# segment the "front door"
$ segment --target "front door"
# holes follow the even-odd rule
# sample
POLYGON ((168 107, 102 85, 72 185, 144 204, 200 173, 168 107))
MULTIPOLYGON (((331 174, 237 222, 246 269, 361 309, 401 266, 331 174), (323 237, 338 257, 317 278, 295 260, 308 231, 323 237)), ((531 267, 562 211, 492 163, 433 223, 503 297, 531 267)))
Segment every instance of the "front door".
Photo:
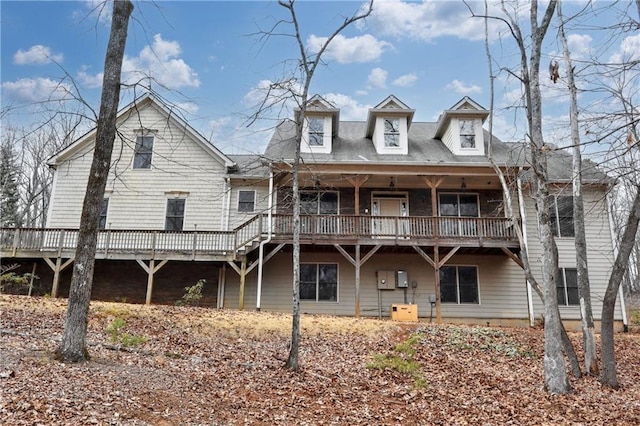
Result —
POLYGON ((372 211, 373 216, 378 216, 378 218, 373 220, 373 234, 383 237, 395 237, 399 235, 405 236, 408 235, 408 225, 405 219, 399 219, 408 215, 406 197, 396 197, 374 197, 372 211))

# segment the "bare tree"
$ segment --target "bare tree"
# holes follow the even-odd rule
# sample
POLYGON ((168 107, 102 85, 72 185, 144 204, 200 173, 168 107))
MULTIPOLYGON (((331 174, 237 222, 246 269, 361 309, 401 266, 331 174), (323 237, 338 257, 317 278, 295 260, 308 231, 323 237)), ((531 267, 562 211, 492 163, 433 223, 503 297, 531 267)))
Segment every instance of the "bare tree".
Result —
POLYGON ((288 11, 291 20, 277 22, 272 30, 264 34, 267 38, 276 35, 277 26, 288 25, 293 26, 293 34, 286 34, 293 37, 298 49, 296 61, 296 71, 300 74, 298 78, 295 75, 273 83, 268 87, 265 99, 253 116, 253 121, 263 114, 266 110, 280 102, 293 99, 297 107, 295 125, 295 149, 294 160, 291 166, 292 179, 293 235, 293 252, 292 256, 293 272, 293 289, 292 330, 290 350, 286 365, 288 369, 297 370, 299 366, 300 320, 300 207, 299 184, 300 156, 304 122, 306 114, 310 86, 319 65, 323 64, 322 57, 334 38, 350 25, 369 16, 373 10, 373 0, 370 0, 366 6, 344 20, 333 33, 326 38, 315 52, 311 51, 305 45, 298 18, 296 13, 295 0, 281 0, 277 3, 288 11))
POLYGON ((116 133, 116 120, 120 94, 122 64, 127 36, 129 18, 134 8, 131 0, 114 0, 111 27, 105 60, 103 86, 92 162, 82 212, 64 331, 61 343, 57 350, 57 356, 64 361, 76 362, 86 360, 88 356, 86 348, 86 337, 89 307, 93 276, 99 217, 111 160, 112 151, 116 133))
MULTIPOLYGON (((594 332, 594 325, 587 257, 587 244, 586 240, 584 206, 582 191, 582 161, 580 135, 579 131, 577 89, 574 76, 574 67, 564 28, 564 19, 562 11, 562 2, 560 1, 557 7, 559 22, 559 35, 563 48, 563 54, 566 67, 567 84, 570 96, 570 120, 573 162, 572 190, 573 194, 573 211, 576 256, 578 289, 585 358, 585 369, 588 374, 597 375, 599 371, 597 359, 597 351, 594 332)), ((556 82, 557 66, 553 67, 556 74, 552 73, 551 78, 556 82)))
POLYGON ((535 200, 540 241, 543 249, 542 264, 542 287, 544 306, 545 330, 544 380, 546 391, 556 394, 566 393, 570 390, 563 358, 562 326, 556 295, 556 285, 558 265, 558 252, 551 226, 546 152, 548 148, 544 141, 542 126, 542 104, 540 86, 540 65, 542 44, 556 7, 557 1, 551 0, 546 7, 541 22, 538 24, 538 2, 535 0, 530 3, 530 34, 528 38, 523 35, 516 14, 510 12, 505 2, 501 2, 501 9, 505 17, 503 21, 507 23, 518 48, 520 56, 520 69, 517 77, 520 81, 524 92, 528 130, 527 136, 531 161, 533 194, 535 200))

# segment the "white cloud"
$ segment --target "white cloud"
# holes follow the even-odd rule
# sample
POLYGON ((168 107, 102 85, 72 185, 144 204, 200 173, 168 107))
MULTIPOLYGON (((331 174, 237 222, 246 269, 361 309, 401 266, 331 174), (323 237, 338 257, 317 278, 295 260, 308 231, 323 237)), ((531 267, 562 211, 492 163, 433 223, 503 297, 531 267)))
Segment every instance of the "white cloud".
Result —
POLYGON ((78 79, 82 85, 88 88, 94 89, 95 88, 100 88, 102 85, 104 72, 100 72, 92 75, 87 72, 88 68, 86 66, 82 66, 81 70, 77 74, 78 79))
POLYGON ((292 80, 284 82, 276 82, 269 80, 260 80, 257 85, 249 90, 245 95, 243 99, 244 106, 250 111, 254 112, 261 108, 261 117, 278 119, 276 118, 283 117, 291 118, 293 115, 293 111, 297 106, 293 94, 298 94, 302 93, 302 88, 299 82, 292 80))
POLYGON ((194 102, 180 102, 176 104, 176 107, 182 111, 188 114, 196 114, 199 110, 199 106, 194 102))
POLYGON ((367 80, 369 87, 380 88, 386 88, 386 80, 388 75, 387 71, 381 68, 377 67, 372 70, 369 75, 367 80))
POLYGON ((178 89, 186 87, 199 87, 200 81, 196 72, 179 57, 182 52, 180 45, 177 41, 169 41, 163 40, 161 34, 156 34, 152 45, 144 47, 137 57, 131 57, 125 56, 123 63, 123 79, 130 84, 136 83, 140 80, 151 79, 155 82, 169 89, 178 89))
POLYGON ((411 87, 416 82, 418 78, 416 74, 414 73, 410 73, 399 77, 395 79, 392 83, 394 86, 407 87, 411 87))
MULTIPOLYGON (((323 59, 328 60, 334 60, 340 63, 362 63, 373 62, 377 60, 381 57, 385 50, 393 47, 390 43, 376 39, 373 35, 365 34, 366 35, 349 38, 339 35, 334 38, 327 49, 323 54, 323 59)), ((308 48, 310 52, 317 53, 326 41, 328 37, 319 37, 315 35, 310 35, 307 41, 308 48)))
POLYGON ((567 38, 567 42, 573 59, 584 58, 588 57, 591 50, 592 37, 588 35, 570 34, 567 38))
POLYGON ((59 63, 63 61, 63 54, 52 53, 49 47, 41 45, 35 45, 26 50, 19 49, 14 55, 13 62, 18 65, 39 64, 46 64, 54 61, 59 63))
POLYGON ((71 88, 66 84, 46 78, 29 79, 25 78, 14 82, 2 82, 2 89, 5 96, 12 99, 23 102, 34 102, 53 101, 71 99, 71 88))
POLYGON ((620 45, 618 51, 611 56, 610 62, 617 63, 636 61, 640 60, 640 34, 624 38, 620 45))
MULTIPOLYGON (((367 28, 377 33, 398 38, 406 38, 426 41, 430 41, 443 36, 451 36, 469 40, 484 40, 484 20, 480 18, 472 18, 471 13, 462 1, 437 1, 407 2, 399 0, 387 0, 376 3, 372 15, 366 19, 365 23, 360 22, 358 26, 362 29, 365 24, 367 28)), ((471 6, 475 9, 477 14, 484 13, 484 7, 482 2, 470 2, 471 6)), ((490 22, 490 38, 496 33, 497 23, 490 22)))
POLYGON ((346 95, 338 93, 328 93, 323 95, 323 98, 330 102, 340 110, 340 120, 366 120, 367 114, 371 106, 359 104, 356 100, 346 95))
POLYGON ((482 93, 482 87, 475 85, 468 85, 461 81, 457 80, 453 80, 452 82, 446 85, 445 89, 454 91, 463 95, 476 94, 482 93))

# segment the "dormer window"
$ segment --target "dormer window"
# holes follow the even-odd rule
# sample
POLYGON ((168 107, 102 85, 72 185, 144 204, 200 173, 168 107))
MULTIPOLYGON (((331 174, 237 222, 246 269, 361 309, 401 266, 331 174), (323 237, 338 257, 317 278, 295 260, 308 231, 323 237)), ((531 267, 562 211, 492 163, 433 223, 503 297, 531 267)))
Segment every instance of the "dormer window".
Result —
POLYGON ((324 119, 319 117, 310 117, 309 120, 309 146, 324 146, 324 119))
POLYGON ((396 118, 392 119, 384 118, 384 146, 387 148, 396 147, 400 147, 400 120, 396 118))
POLYGON ((365 137, 370 138, 378 154, 404 155, 408 154, 408 135, 414 112, 413 110, 392 95, 386 99, 375 107, 370 109, 367 120, 365 137))
POLYGON ((476 148, 475 128, 473 120, 459 120, 460 134, 460 139, 461 149, 469 148, 473 149, 476 148))
POLYGON ((489 112, 470 98, 465 97, 450 109, 445 110, 438 120, 438 122, 434 138, 440 140, 453 154, 463 156, 474 156, 485 155, 485 145, 483 123, 489 115, 489 112))

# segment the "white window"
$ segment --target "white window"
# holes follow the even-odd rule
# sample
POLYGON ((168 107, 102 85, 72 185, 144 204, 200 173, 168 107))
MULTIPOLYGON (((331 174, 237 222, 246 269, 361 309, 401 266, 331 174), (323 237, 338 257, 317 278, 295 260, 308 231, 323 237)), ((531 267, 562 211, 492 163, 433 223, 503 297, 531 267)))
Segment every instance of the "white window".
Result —
POLYGON ((557 237, 574 237, 575 235, 574 225, 573 196, 549 196, 550 212, 550 218, 553 234, 557 237))
POLYGON ((577 278, 577 269, 573 268, 562 268, 558 270, 558 274, 556 282, 558 304, 564 306, 579 305, 579 298, 577 278))
POLYGON ((475 129, 473 120, 460 120, 460 140, 461 148, 476 148, 475 129))
POLYGON ((170 231, 179 231, 183 230, 184 217, 185 213, 185 199, 168 199, 167 204, 165 226, 165 230, 170 231))
POLYGON ((154 141, 154 136, 137 136, 136 141, 134 156, 133 167, 135 169, 150 169, 152 162, 153 147, 154 141))
POLYGON ((324 146, 324 119, 317 117, 310 117, 309 120, 309 146, 324 146))
POLYGON ((255 191, 240 190, 238 193, 238 212, 249 213, 254 212, 255 206, 255 191))
POLYGON ((98 229, 102 230, 106 229, 107 219, 107 215, 109 202, 109 198, 104 198, 101 207, 100 217, 99 220, 98 229))
POLYGON ((316 264, 310 263, 308 264, 300 264, 300 299, 304 300, 320 302, 321 301, 337 301, 338 291, 338 264, 316 264))
POLYGON ((384 147, 400 147, 400 119, 384 119, 384 147))
POLYGON ((454 303, 456 304, 469 303, 479 304, 478 269, 474 266, 444 266, 439 270, 440 286, 440 297, 442 303, 454 303))

